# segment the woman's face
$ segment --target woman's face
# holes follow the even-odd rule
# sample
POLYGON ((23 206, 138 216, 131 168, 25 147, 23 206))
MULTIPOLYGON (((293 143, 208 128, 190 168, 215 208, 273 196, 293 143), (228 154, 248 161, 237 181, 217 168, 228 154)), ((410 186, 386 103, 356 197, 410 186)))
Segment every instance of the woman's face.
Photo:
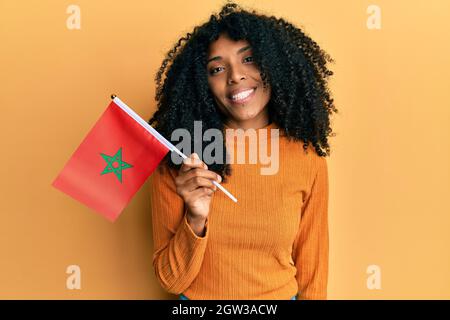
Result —
POLYGON ((217 104, 219 108, 227 117, 227 125, 232 128, 241 128, 245 129, 252 128, 256 129, 266 126, 269 120, 268 113, 268 103, 270 99, 271 90, 269 86, 264 89, 259 69, 252 57, 252 50, 247 40, 233 41, 226 34, 222 34, 216 41, 210 44, 208 55, 207 71, 208 75, 208 82, 217 104))

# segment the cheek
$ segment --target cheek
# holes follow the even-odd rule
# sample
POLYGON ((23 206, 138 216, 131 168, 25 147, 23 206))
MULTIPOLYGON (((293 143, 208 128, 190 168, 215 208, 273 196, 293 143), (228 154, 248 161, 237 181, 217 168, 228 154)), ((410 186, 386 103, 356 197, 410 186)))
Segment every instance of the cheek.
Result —
POLYGON ((222 92, 220 84, 216 81, 208 80, 209 87, 211 92, 215 98, 221 98, 222 96, 222 92))
POLYGON ((269 87, 265 89, 262 88, 260 89, 263 89, 262 92, 263 99, 268 101, 269 99, 270 101, 271 93, 271 88, 269 87))

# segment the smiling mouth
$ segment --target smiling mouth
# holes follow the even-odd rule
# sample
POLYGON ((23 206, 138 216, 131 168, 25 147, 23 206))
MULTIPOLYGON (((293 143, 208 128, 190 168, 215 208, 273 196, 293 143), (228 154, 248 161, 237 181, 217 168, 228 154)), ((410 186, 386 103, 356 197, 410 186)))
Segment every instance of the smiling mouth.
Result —
POLYGON ((237 95, 233 98, 227 97, 228 100, 233 104, 237 105, 241 105, 246 103, 251 100, 254 96, 257 88, 253 88, 253 89, 243 92, 237 95))

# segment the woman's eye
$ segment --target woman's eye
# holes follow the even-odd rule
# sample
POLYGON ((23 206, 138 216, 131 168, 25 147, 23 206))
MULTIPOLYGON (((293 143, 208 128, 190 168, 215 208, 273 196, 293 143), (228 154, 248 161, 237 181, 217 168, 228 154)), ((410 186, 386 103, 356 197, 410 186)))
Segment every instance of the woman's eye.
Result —
POLYGON ((210 70, 210 73, 211 75, 216 73, 218 72, 214 72, 221 68, 222 67, 216 67, 218 68, 214 68, 210 70))
MULTIPOLYGON (((212 75, 213 75, 220 71, 221 68, 222 70, 222 67, 216 67, 218 68, 214 68, 210 69, 209 74, 212 75)), ((248 62, 252 62, 254 61, 252 56, 249 56, 243 59, 245 60, 243 61, 248 62), (249 59, 251 60, 246 60, 249 59)))

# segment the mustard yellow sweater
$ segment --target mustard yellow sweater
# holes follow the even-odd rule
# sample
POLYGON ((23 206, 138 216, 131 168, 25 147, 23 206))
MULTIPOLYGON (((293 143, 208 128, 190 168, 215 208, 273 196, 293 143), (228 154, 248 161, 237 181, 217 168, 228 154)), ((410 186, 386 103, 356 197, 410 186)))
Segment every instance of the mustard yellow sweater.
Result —
MULTIPOLYGON (((185 216, 186 210, 182 198, 177 195, 174 178, 179 173, 162 163, 150 178, 150 196, 152 215, 154 247, 153 264, 157 278, 163 288, 174 295, 182 293, 190 299, 289 299, 296 294, 298 299, 326 299, 327 293, 329 239, 328 224, 328 175, 326 158, 318 156, 313 147, 309 146, 308 153, 304 152, 302 143, 287 140, 280 129, 278 169, 275 174, 263 175, 261 169, 268 166, 258 160, 256 164, 247 162, 231 164, 232 174, 222 185, 239 200, 236 204, 218 189, 213 195, 204 238, 197 236, 190 227, 185 216)), ((256 131, 266 130, 269 151, 272 143, 270 129, 279 128, 273 123, 256 131)), ((247 157, 252 149, 246 139, 244 146, 247 157)), ((234 139, 234 154, 243 144, 234 139)), ((259 143, 265 139, 258 136, 259 143)))

